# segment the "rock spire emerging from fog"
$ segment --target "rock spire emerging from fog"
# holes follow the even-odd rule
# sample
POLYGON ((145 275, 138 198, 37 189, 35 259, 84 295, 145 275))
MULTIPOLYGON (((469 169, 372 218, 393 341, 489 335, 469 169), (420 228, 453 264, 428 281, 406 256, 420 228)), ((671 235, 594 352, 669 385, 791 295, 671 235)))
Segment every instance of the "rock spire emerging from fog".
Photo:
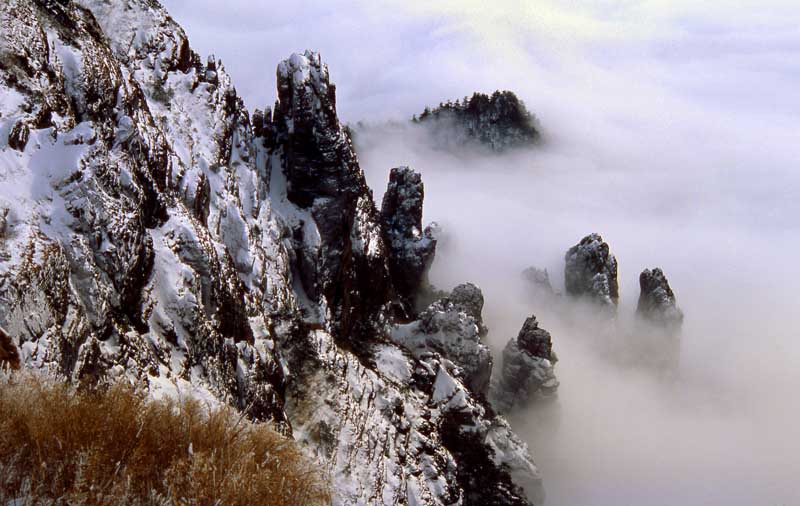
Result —
POLYGON ((653 325, 675 333, 679 331, 683 321, 683 313, 677 305, 676 298, 665 275, 660 268, 644 269, 639 278, 640 292, 636 312, 639 317, 653 325))
POLYGON ((463 101, 442 103, 434 109, 426 108, 419 116, 414 118, 414 122, 430 126, 437 140, 443 144, 463 145, 477 143, 499 152, 512 148, 530 146, 536 143, 540 137, 536 119, 527 109, 522 101, 512 91, 495 91, 491 96, 481 93, 474 93, 471 98, 464 97, 463 101))
POLYGON ((636 312, 638 322, 636 339, 642 363, 650 365, 671 376, 677 373, 680 359, 680 336, 683 319, 683 312, 678 308, 676 298, 661 268, 644 269, 639 279, 641 289, 636 312))
POLYGON ((565 256, 565 288, 568 295, 579 298, 610 308, 615 308, 618 302, 619 294, 617 275, 617 262, 608 245, 599 234, 593 233, 583 238, 579 243, 568 250, 565 256))
POLYGON ((536 317, 531 315, 524 323, 517 337, 510 340, 503 351, 503 363, 500 378, 493 383, 491 395, 492 404, 500 413, 506 413, 533 400, 554 397, 559 384, 554 372, 554 366, 557 360, 552 348, 552 339, 549 332, 539 327, 536 317))
POLYGON ((349 136, 338 120, 335 99, 335 85, 330 82, 328 69, 317 53, 307 51, 303 55, 295 54, 280 64, 277 69, 278 97, 273 120, 278 145, 282 148, 287 195, 290 202, 307 211, 316 225, 311 231, 305 221, 294 229, 294 237, 300 253, 299 271, 306 293, 317 302, 325 302, 333 313, 334 335, 354 343, 372 337, 379 332, 374 325, 382 308, 390 300, 390 280, 383 256, 383 245, 377 225, 378 214, 349 136))
POLYGON ((427 274, 435 256, 436 240, 433 227, 422 228, 424 189, 420 174, 407 167, 398 167, 391 170, 389 183, 383 198, 380 216, 382 233, 387 249, 390 270, 396 292, 405 305, 405 313, 411 315, 415 308, 415 299, 420 290, 428 289, 427 274))

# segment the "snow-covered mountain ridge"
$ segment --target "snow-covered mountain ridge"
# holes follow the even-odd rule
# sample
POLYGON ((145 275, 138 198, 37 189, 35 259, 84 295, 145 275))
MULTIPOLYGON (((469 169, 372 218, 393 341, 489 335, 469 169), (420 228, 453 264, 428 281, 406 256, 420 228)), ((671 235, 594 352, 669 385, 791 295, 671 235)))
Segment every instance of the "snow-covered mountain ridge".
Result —
POLYGON ((424 287, 435 249, 434 233, 421 231, 423 186, 411 169, 397 168, 392 191, 397 199, 377 208, 348 134, 337 119, 335 87, 317 53, 295 54, 277 66, 278 101, 273 109, 249 114, 221 63, 210 57, 205 63, 190 48, 187 37, 156 0, 10 0, 0 5, 0 236, 0 324, 4 329, 0 358, 15 356, 20 364, 88 384, 123 378, 149 387, 154 396, 186 393, 233 405, 255 420, 273 420, 306 446, 330 471, 336 504, 436 505, 441 504, 539 504, 543 496, 539 473, 525 445, 485 400, 492 360, 480 342, 482 297, 467 286, 417 314, 411 297, 424 287))

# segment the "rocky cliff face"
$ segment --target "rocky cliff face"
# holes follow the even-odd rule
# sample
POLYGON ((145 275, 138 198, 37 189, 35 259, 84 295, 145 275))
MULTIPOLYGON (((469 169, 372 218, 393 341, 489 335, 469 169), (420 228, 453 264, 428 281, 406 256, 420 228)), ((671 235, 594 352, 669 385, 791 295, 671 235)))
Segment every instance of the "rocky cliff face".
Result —
POLYGON ((249 114, 220 62, 193 54, 183 31, 155 0, 72 0, 10 0, 0 5, 0 266, 0 324, 8 333, 0 339, 0 361, 48 371, 70 381, 96 383, 122 377, 148 387, 154 395, 190 393, 214 403, 230 403, 254 419, 275 421, 305 445, 332 477, 336 504, 529 504, 542 498, 539 474, 525 446, 483 398, 492 366, 483 343, 479 301, 473 289, 458 290, 411 321, 398 326, 393 309, 414 295, 434 252, 421 228, 422 184, 410 172, 397 173, 395 192, 414 192, 416 203, 407 209, 401 196, 378 212, 347 133, 336 116, 335 87, 317 53, 294 54, 277 69, 278 100, 274 108, 249 114), (397 338, 410 325, 426 337, 410 343, 397 338))

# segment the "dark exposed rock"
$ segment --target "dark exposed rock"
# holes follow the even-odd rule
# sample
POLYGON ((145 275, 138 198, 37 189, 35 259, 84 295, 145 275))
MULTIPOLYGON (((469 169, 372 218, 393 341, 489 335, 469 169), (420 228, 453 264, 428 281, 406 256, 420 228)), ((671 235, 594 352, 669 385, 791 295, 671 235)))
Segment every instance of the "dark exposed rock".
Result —
POLYGON ((549 332, 539 327, 535 316, 530 316, 524 323, 517 338, 520 349, 536 357, 552 360, 552 340, 549 332))
POLYGON ((381 210, 381 231, 387 250, 392 281, 397 294, 404 302, 407 314, 412 314, 417 294, 428 287, 427 274, 435 256, 436 239, 431 228, 422 229, 422 220, 424 189, 420 175, 406 166, 391 169, 387 191, 384 195, 381 210))
POLYGON ((529 504, 524 491, 510 479, 509 475, 505 473, 495 464, 493 450, 485 445, 486 435, 465 425, 456 413, 448 413, 442 422, 441 431, 443 444, 451 451, 458 466, 456 477, 462 493, 461 497, 463 506, 525 506, 529 504), (492 486, 485 485, 492 482, 492 486))
POLYGON ((661 269, 656 268, 652 270, 646 269, 641 273, 639 280, 641 289, 636 312, 637 317, 635 349, 637 353, 636 359, 639 364, 653 367, 658 371, 669 376, 674 375, 677 371, 680 358, 680 333, 684 315, 677 305, 676 298, 666 278, 661 269))
POLYGON ((654 268, 653 270, 645 269, 639 277, 640 291, 637 308, 637 315, 652 324, 671 331, 678 331, 683 321, 683 314, 677 305, 675 296, 666 277, 660 268, 654 268))
POLYGON ((22 121, 17 121, 9 132, 8 143, 9 147, 18 151, 24 151, 28 141, 30 133, 30 129, 26 123, 22 121))
POLYGON ((449 295, 449 299, 458 307, 462 309, 473 318, 478 326, 480 335, 485 335, 488 331, 483 323, 482 314, 484 303, 484 298, 482 292, 479 287, 471 283, 464 283, 455 287, 449 295))
POLYGON ((265 148, 271 149, 275 147, 276 141, 276 133, 272 119, 272 108, 266 108, 266 110, 255 109, 252 116, 252 123, 254 136, 262 141, 265 148))
POLYGON ((173 65, 169 67, 169 70, 176 70, 186 74, 195 64, 197 59, 200 58, 190 49, 188 38, 184 37, 180 39, 178 53, 173 65))
POLYGON ((316 200, 331 199, 332 204, 344 208, 355 201, 365 187, 365 180, 349 141, 338 120, 335 101, 335 85, 330 82, 327 66, 322 64, 317 53, 307 52, 302 55, 296 54, 279 65, 277 72, 278 90, 278 103, 274 113, 274 121, 284 143, 284 157, 289 199, 303 208, 310 208, 316 200))
POLYGON ((1 370, 7 367, 11 369, 20 369, 20 360, 19 353, 12 339, 5 330, 0 327, 0 370, 1 370))
POLYGON ((9 223, 10 209, 0 204, 0 240, 4 238, 8 231, 9 227, 9 223))
POLYGON ((210 186, 208 178, 205 174, 201 174, 197 182, 195 191, 193 195, 187 199, 191 206, 194 215, 201 223, 206 224, 208 219, 210 202, 210 186))
POLYGON ((209 55, 207 58, 207 64, 206 62, 204 77, 206 82, 214 86, 218 85, 219 81, 218 82, 217 64, 216 59, 214 55, 209 55))
MULTIPOLYGON (((390 299, 390 280, 384 257, 384 247, 379 231, 372 225, 378 222, 378 214, 349 137, 338 120, 335 101, 335 86, 329 80, 328 70, 316 53, 307 52, 303 55, 296 54, 279 65, 277 72, 279 98, 274 115, 279 145, 283 155, 283 169, 287 179, 287 192, 289 200, 302 208, 309 210, 315 221, 321 244, 310 247, 319 251, 319 261, 312 266, 313 271, 303 276, 305 290, 313 298, 324 297, 334 314, 334 333, 340 338, 354 343, 374 336, 378 331, 374 325, 378 314, 390 299)), ((303 237, 299 248, 309 250, 309 238, 303 237)))
POLYGON ((565 288, 568 295, 585 299, 597 304, 611 308, 615 308, 618 302, 619 294, 617 275, 617 262, 608 245, 599 234, 593 233, 583 238, 579 243, 568 250, 565 256, 565 288))
POLYGON ((492 384, 491 397, 493 406, 501 413, 506 413, 518 406, 533 400, 554 396, 559 384, 554 373, 554 365, 558 361, 552 349, 552 340, 549 332, 539 327, 535 315, 527 318, 517 337, 509 341, 503 352, 503 362, 500 377, 492 384))
POLYGON ((460 101, 443 103, 433 109, 426 108, 420 116, 413 119, 417 123, 430 125, 438 141, 443 144, 453 144, 460 145, 472 143, 478 143, 496 151, 502 151, 512 148, 534 145, 540 138, 536 118, 529 112, 522 101, 512 91, 495 91, 491 96, 481 93, 474 93, 471 98, 460 101))

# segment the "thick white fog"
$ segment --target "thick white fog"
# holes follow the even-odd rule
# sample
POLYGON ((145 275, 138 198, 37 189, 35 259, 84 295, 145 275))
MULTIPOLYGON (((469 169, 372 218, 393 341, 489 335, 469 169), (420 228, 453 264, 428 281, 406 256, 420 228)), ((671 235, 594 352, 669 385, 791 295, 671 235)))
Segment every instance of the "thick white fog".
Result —
POLYGON ((566 2, 461 2, 364 4, 357 2, 300 3, 290 7, 238 0, 223 3, 167 0, 166 5, 187 29, 194 46, 222 57, 251 108, 274 101, 274 67, 279 59, 306 47, 320 50, 339 89, 339 112, 346 121, 369 120, 373 126, 358 129, 357 149, 379 205, 391 166, 409 165, 422 173, 426 191, 425 221, 439 221, 444 231, 431 279, 442 289, 470 280, 484 289, 490 344, 498 353, 531 313, 553 336, 560 387, 557 405, 514 414, 511 423, 528 441, 543 474, 549 505, 788 505, 800 503, 800 260, 800 86, 798 10, 791 2, 620 2, 590 1, 582 8, 566 2), (632 321, 638 294, 638 274, 645 268, 662 267, 685 314, 678 377, 670 381, 616 358, 608 343, 585 326, 568 324, 551 308, 534 302, 524 290, 519 271, 531 265, 547 268, 558 291, 563 289, 563 252, 590 232, 600 232, 619 261, 621 328, 632 321), (430 148, 420 130, 382 124, 388 119, 406 119, 427 105, 497 88, 514 90, 541 120, 545 145, 531 151, 491 156, 476 152, 456 154, 430 148))
POLYGON ((433 270, 432 281, 446 289, 461 281, 474 281, 484 289, 490 343, 497 352, 518 332, 525 317, 533 313, 551 334, 560 360, 555 368, 561 383, 557 414, 536 408, 512 416, 512 423, 530 443, 543 472, 550 504, 795 504, 800 498, 797 479, 800 444, 795 421, 800 413, 800 402, 794 392, 800 385, 797 298, 793 281, 800 273, 794 261, 797 241, 787 230, 757 222, 770 209, 746 188, 724 190, 717 177, 694 167, 660 167, 662 160, 641 168, 625 168, 586 147, 582 154, 564 146, 546 147, 527 154, 457 157, 425 148, 416 134, 392 129, 393 136, 360 135, 361 160, 375 189, 386 185, 386 167, 405 159, 422 172, 426 187, 426 220, 437 220, 445 231, 433 270), (619 261, 621 296, 619 326, 630 326, 639 292, 638 275, 644 268, 663 267, 685 313, 678 379, 665 381, 655 371, 621 364, 621 352, 590 328, 565 324, 547 304, 538 305, 523 288, 520 272, 530 264, 548 268, 556 288, 563 292, 563 253, 586 233, 601 232, 619 261), (728 208, 729 199, 736 200, 737 210, 728 208))

